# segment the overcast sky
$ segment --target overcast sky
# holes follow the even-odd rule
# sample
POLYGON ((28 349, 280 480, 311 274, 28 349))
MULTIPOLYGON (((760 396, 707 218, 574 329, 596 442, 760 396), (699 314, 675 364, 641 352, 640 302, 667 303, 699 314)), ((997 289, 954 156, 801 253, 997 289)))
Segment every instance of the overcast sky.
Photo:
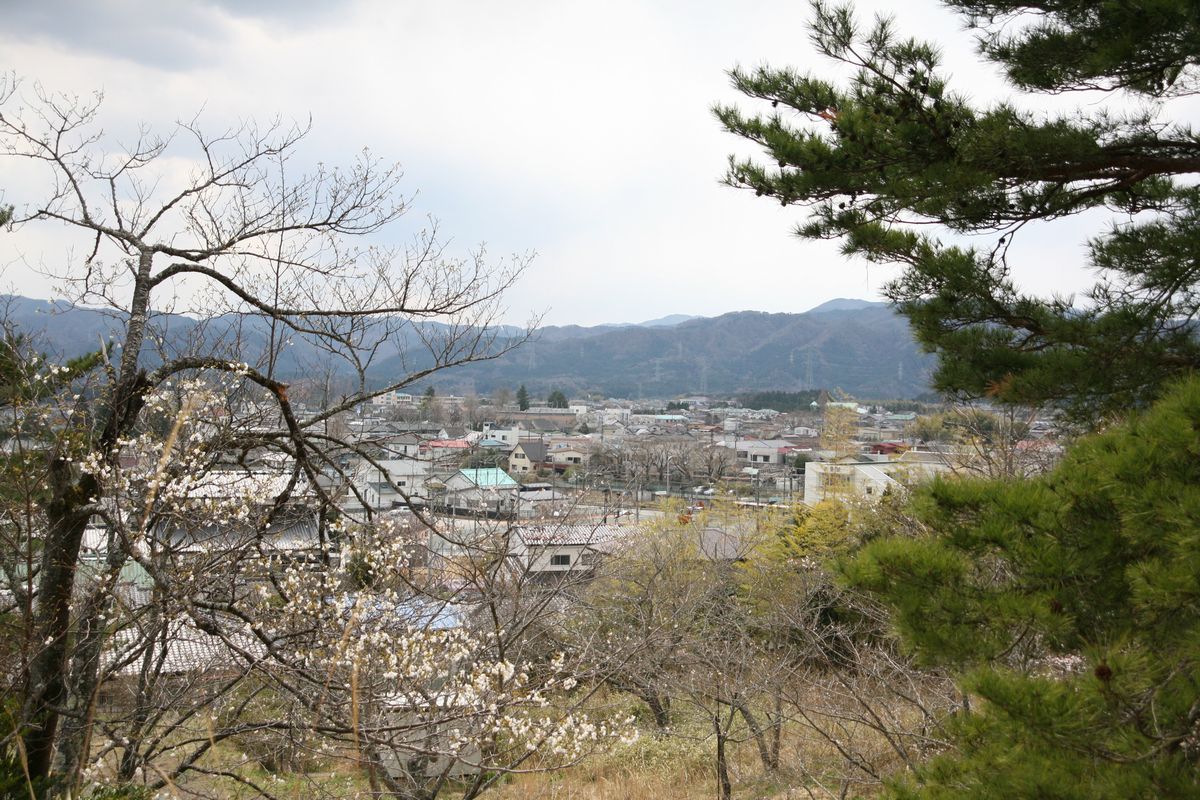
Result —
MULTIPOLYGON (((891 270, 844 261, 831 245, 801 241, 789 233, 803 213, 720 185, 727 154, 742 147, 719 128, 709 109, 716 102, 736 100, 725 72, 735 65, 788 65, 829 71, 807 43, 805 2, 563 2, 440 2, 291 0, 202 2, 41 0, 4 6, 0 63, 54 91, 105 93, 102 117, 107 131, 133 131, 141 121, 162 130, 201 111, 201 126, 216 130, 238 119, 273 116, 314 121, 304 157, 329 164, 348 163, 362 147, 402 164, 415 210, 395 234, 400 239, 431 214, 461 252, 485 243, 492 254, 537 252, 533 265, 508 300, 510 322, 545 310, 551 324, 639 321, 679 312, 709 316, 736 310, 798 312, 835 297, 875 298, 891 270)), ((929 0, 901 3, 858 3, 864 14, 898 7, 900 30, 934 39, 943 47, 953 87, 985 100, 1005 91, 993 68, 979 65, 957 19, 929 0)), ((1082 244, 1095 219, 1070 221, 1023 238, 1016 278, 1033 290, 1069 292, 1086 284, 1082 244)), ((53 288, 27 266, 64 260, 52 231, 25 229, 0 237, 3 288, 46 298, 53 288)), ((36 190, 20 173, 0 168, 0 188, 9 204, 36 190)))

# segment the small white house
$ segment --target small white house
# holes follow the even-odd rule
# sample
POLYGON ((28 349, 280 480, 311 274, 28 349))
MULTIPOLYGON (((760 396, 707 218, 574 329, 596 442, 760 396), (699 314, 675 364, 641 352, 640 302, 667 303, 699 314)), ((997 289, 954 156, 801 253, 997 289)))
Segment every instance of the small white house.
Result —
POLYGON ((502 442, 509 446, 515 446, 521 439, 529 436, 529 432, 518 427, 504 428, 498 427, 490 423, 484 423, 482 432, 484 438, 491 439, 502 442))
POLYGON ((590 572, 594 567, 597 559, 625 537, 639 529, 634 526, 626 526, 564 522, 564 523, 520 527, 516 529, 510 555, 519 569, 526 574, 549 574, 572 572, 590 572))
POLYGON ((377 511, 408 505, 410 501, 423 504, 428 500, 427 482, 430 476, 431 464, 427 461, 410 458, 397 458, 376 461, 377 465, 365 460, 360 461, 354 473, 354 485, 363 498, 364 503, 377 511))
POLYGON ((574 466, 579 466, 585 464, 588 459, 588 454, 581 449, 573 447, 561 447, 563 448, 552 449, 549 453, 550 460, 556 469, 564 469, 574 466))
POLYGON ((877 500, 889 489, 899 489, 951 470, 948 461, 936 458, 927 458, 930 454, 910 451, 893 460, 865 460, 850 458, 830 462, 818 461, 805 464, 804 489, 804 503, 810 506, 827 499, 857 498, 877 500))

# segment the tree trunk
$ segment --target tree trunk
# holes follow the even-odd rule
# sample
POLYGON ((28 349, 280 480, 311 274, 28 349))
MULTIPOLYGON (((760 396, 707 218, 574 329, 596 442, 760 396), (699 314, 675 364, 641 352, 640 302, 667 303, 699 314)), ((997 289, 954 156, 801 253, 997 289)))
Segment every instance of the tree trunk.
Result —
POLYGON ((744 701, 734 701, 734 706, 746 722, 753 736, 764 769, 769 772, 774 770, 778 764, 773 762, 770 745, 767 739, 767 731, 760 725, 756 716, 744 701))
POLYGON ((777 685, 774 696, 774 711, 773 716, 770 720, 771 728, 770 752, 771 770, 778 770, 780 766, 783 719, 783 698, 782 689, 777 685))
POLYGON ((645 691, 640 696, 650 709, 654 718, 655 724, 659 731, 664 731, 669 728, 671 723, 670 710, 670 698, 654 691, 645 691))
POLYGON ((57 784, 71 797, 77 793, 79 778, 88 760, 91 726, 99 685, 99 664, 105 638, 106 625, 104 619, 112 605, 113 593, 118 575, 126 560, 126 555, 117 547, 114 534, 109 532, 105 574, 97 576, 97 584, 91 590, 78 616, 76 627, 76 641, 69 668, 65 703, 66 713, 58 739, 58 749, 53 770, 57 777, 57 784))
POLYGON ((718 786, 718 800, 730 800, 732 792, 732 786, 729 774, 726 753, 726 733, 721 724, 719 708, 713 718, 714 729, 716 736, 716 766, 718 786))
MULTIPOLYGON (((23 714, 24 740, 31 779, 44 780, 50 776, 60 715, 67 694, 71 627, 70 604, 84 530, 91 516, 88 506, 104 489, 91 473, 75 478, 71 463, 61 451, 53 455, 48 472, 51 498, 47 506, 47 526, 34 624, 43 645, 30 663, 23 714)), ((117 460, 117 441, 130 429, 141 408, 145 374, 137 369, 149 314, 150 282, 153 252, 144 249, 139 255, 139 262, 117 379, 99 402, 95 416, 101 433, 94 445, 110 464, 117 460)), ((99 622, 94 618, 87 621, 93 626, 99 622)))
POLYGON ((41 646, 30 662, 22 717, 27 728, 23 735, 30 777, 35 780, 45 780, 50 774, 60 710, 66 697, 66 671, 70 646, 70 605, 81 544, 89 515, 79 513, 77 490, 71 480, 71 465, 57 456, 50 464, 49 475, 51 498, 47 508, 48 528, 43 548, 34 622, 41 646))

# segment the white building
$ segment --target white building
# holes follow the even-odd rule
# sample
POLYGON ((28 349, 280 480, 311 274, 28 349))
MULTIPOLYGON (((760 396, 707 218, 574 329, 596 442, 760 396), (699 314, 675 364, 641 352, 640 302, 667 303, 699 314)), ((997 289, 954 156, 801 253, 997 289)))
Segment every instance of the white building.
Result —
POLYGON ((636 526, 576 523, 563 523, 520 527, 515 530, 510 556, 521 571, 527 574, 561 574, 569 572, 590 572, 601 554, 607 552, 622 539, 638 530, 636 526))
MULTIPOLYGON (((432 465, 427 461, 410 458, 377 460, 376 464, 361 459, 354 472, 353 479, 355 488, 362 497, 362 503, 374 510, 385 510, 407 505, 411 502, 423 505, 428 502, 429 496, 427 485, 432 465)), ((354 505, 357 500, 352 494, 348 505, 354 505)))
POLYGON ((890 488, 894 490, 910 486, 951 470, 950 465, 941 457, 929 458, 931 454, 918 451, 909 451, 894 460, 868 460, 853 457, 830 462, 810 462, 805 465, 804 488, 804 503, 810 506, 827 499, 857 498, 862 499, 878 499, 890 488))
POLYGON ((390 408, 410 406, 415 402, 414 396, 408 393, 396 391, 389 391, 374 397, 370 400, 370 404, 375 407, 382 408, 390 408))
POLYGON ((520 440, 529 436, 529 432, 524 430, 519 427, 505 428, 498 427, 490 423, 484 423, 483 428, 483 437, 502 442, 507 445, 511 446, 515 446, 520 440))

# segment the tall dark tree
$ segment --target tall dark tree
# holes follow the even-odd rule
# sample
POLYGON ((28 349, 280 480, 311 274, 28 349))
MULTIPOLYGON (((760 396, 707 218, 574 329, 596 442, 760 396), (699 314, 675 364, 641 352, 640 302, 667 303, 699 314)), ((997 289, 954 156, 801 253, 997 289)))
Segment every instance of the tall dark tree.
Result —
POLYGON ((1197 211, 1200 143, 1189 125, 1165 119, 1166 100, 1196 91, 1195 63, 1200 55, 1200 13, 1187 3, 993 3, 949 0, 979 32, 983 57, 1001 65, 1016 88, 1032 91, 1124 93, 1138 101, 1135 109, 1036 115, 1007 102, 979 108, 949 89, 933 45, 897 38, 890 20, 860 32, 849 9, 814 4, 813 42, 825 55, 854 69, 848 86, 785 70, 735 71, 735 85, 778 109, 766 116, 747 116, 730 107, 716 110, 727 128, 764 146, 772 164, 732 161, 728 182, 812 210, 801 236, 841 239, 845 253, 905 266, 888 290, 927 347, 941 354, 937 388, 1018 403, 1057 403, 1088 424, 1136 409, 1129 420, 1081 442, 1055 472, 1035 479, 938 482, 914 496, 912 531, 879 538, 843 567, 851 584, 885 599, 908 646, 926 662, 954 671, 964 691, 963 709, 948 721, 954 747, 916 769, 891 795, 908 798, 1059 798, 1194 797, 1200 794, 1200 617, 1197 613, 1200 537, 1195 453, 1200 419, 1200 382, 1192 379, 1167 392, 1200 364, 1194 319, 1200 310, 1197 211), (1009 246, 1028 225, 1104 208, 1117 214, 1107 231, 1088 241, 1088 253, 1100 276, 1082 305, 1024 294, 1010 278, 1009 246), (987 247, 943 246, 930 222, 946 233, 995 236, 987 247))
POLYGON ((1200 345, 1193 322, 1200 311, 1198 244, 1200 142, 1189 123, 1170 119, 1168 100, 1197 90, 1195 65, 1200 55, 1200 17, 1193 2, 986 2, 947 0, 978 33, 982 57, 1000 66, 1017 90, 1054 93, 1081 91, 1134 102, 1100 105, 1065 114, 1025 111, 1014 100, 979 106, 952 90, 935 45, 899 36, 889 19, 861 29, 849 8, 815 2, 812 41, 821 53, 853 70, 846 83, 775 67, 732 71, 733 85, 750 97, 769 102, 773 110, 757 115, 722 105, 715 112, 727 129, 764 147, 767 161, 732 159, 726 182, 811 211, 796 232, 802 237, 841 239, 844 253, 905 267, 885 292, 910 319, 919 341, 942 357, 934 381, 939 390, 1026 404, 1057 403, 1087 421, 1149 403, 1169 379, 1200 367, 1200 345), (1110 226, 1087 243, 1088 260, 1099 276, 1080 304, 1069 298, 1036 296, 1021 290, 1011 278, 1010 245, 1034 223, 1055 220, 1095 208, 1114 213, 1110 226), (983 246, 940 241, 939 234, 989 236, 983 246))
POLYGON ((530 406, 529 394, 524 384, 521 384, 517 391, 516 397, 519 409, 522 411, 528 410, 530 406))

